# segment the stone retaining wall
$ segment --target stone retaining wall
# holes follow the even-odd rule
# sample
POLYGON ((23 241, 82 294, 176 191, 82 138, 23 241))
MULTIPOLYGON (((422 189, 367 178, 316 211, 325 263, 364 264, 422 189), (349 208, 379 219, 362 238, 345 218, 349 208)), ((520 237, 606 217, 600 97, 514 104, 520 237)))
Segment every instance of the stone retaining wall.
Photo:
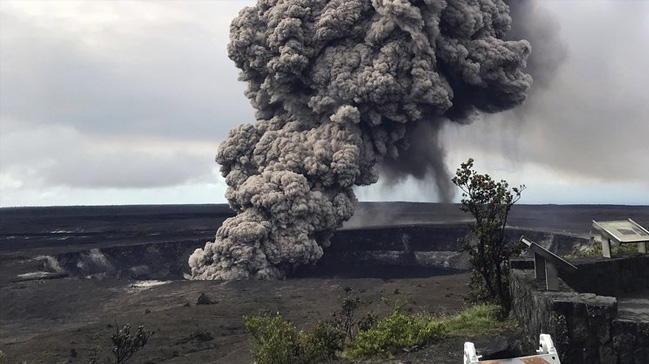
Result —
POLYGON ((512 269, 510 286, 512 297, 512 310, 527 335, 527 351, 536 347, 539 333, 551 334, 563 363, 572 364, 649 364, 649 323, 645 321, 635 321, 618 318, 618 303, 615 297, 595 294, 608 293, 625 293, 646 288, 649 281, 649 256, 638 256, 626 262, 621 259, 599 262, 582 262, 576 275, 563 277, 560 281, 560 289, 556 292, 545 291, 544 283, 535 280, 533 271, 524 269, 512 269), (620 282, 621 277, 617 275, 625 276, 632 284, 620 282), (629 279, 628 274, 637 274, 629 279), (584 288, 594 292, 584 292, 584 288))
POLYGON ((569 275, 565 274, 561 276, 564 281, 578 292, 588 292, 602 295, 619 297, 621 295, 628 293, 635 292, 649 288, 649 255, 636 255, 634 256, 622 257, 610 259, 586 259, 571 261, 579 267, 578 273, 569 275))

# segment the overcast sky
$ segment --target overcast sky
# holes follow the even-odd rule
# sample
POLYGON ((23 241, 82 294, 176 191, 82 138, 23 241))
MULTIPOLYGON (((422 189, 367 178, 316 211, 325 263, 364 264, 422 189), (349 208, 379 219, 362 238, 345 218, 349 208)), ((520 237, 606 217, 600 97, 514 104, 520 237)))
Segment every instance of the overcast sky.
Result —
MULTIPOLYGON (((237 80, 237 71, 226 52, 230 22, 240 9, 254 1, 4 1, 0 1, 0 206, 190 203, 224 203, 225 185, 213 160, 219 142, 239 123, 254 121, 253 110, 244 95, 245 85, 237 80)), ((448 154, 447 163, 451 172, 470 156, 476 159, 476 168, 513 183, 528 185, 521 203, 603 203, 649 205, 649 35, 649 1, 560 1, 538 1, 538 7, 552 20, 537 32, 553 41, 545 55, 557 53, 558 64, 551 78, 537 80, 527 102, 521 109, 475 121, 471 126, 448 126, 443 133, 448 154)), ((356 190, 360 200, 436 201, 433 188, 409 181, 391 188, 378 185, 356 190)))

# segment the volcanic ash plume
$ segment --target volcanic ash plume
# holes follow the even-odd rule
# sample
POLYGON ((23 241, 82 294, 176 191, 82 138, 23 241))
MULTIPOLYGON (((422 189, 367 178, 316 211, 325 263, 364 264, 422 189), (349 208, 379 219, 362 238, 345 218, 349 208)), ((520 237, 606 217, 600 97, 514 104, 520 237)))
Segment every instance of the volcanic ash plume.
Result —
MULTIPOLYGON (((440 182, 447 173, 443 161, 443 150, 437 137, 441 122, 465 122, 479 111, 491 113, 514 107, 522 102, 531 83, 531 77, 523 72, 530 47, 528 41, 503 41, 511 25, 508 5, 499 0, 260 0, 256 7, 245 8, 232 23, 229 56, 242 71, 240 77, 248 83, 246 95, 256 109, 257 122, 235 128, 220 146, 216 159, 228 186, 226 197, 237 214, 218 229, 215 239, 193 253, 189 260, 193 279, 271 279, 284 277, 296 266, 316 262, 321 256, 334 230, 353 215, 356 200, 352 187, 372 184, 378 180, 377 164, 382 163, 382 171, 412 175, 431 174, 440 182), (430 141, 415 140, 427 135, 430 141)), ((451 197, 443 183, 438 185, 442 196, 451 197)))

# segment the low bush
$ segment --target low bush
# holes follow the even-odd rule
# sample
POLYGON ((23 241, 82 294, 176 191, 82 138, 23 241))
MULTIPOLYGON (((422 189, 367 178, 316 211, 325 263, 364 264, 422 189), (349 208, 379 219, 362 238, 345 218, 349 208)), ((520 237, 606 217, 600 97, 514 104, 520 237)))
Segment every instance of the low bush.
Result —
POLYGON ((130 325, 126 324, 121 330, 117 324, 116 326, 116 332, 112 335, 111 340, 113 345, 112 350, 116 360, 116 364, 122 364, 126 362, 138 351, 145 346, 153 332, 148 330, 145 330, 143 326, 139 326, 132 334, 130 325))
POLYGON ((359 332, 356 338, 348 344, 349 349, 349 353, 352 357, 369 356, 390 356, 400 351, 407 350, 413 350, 436 339, 442 338, 446 334, 444 325, 425 316, 409 316, 398 312, 394 312, 389 316, 379 320, 374 327, 366 331, 359 332))
POLYGON ((335 357, 336 352, 343 349, 345 333, 325 323, 317 323, 311 332, 298 331, 292 323, 282 318, 281 314, 277 313, 275 315, 267 314, 256 316, 244 317, 245 326, 249 335, 255 364, 306 364, 315 363, 335 357))
POLYGON ((515 326, 515 321, 511 318, 507 320, 502 320, 501 306, 484 304, 470 307, 454 315, 443 317, 440 319, 445 327, 448 336, 456 336, 469 337, 488 332, 515 326))
MULTIPOLYGON (((353 339, 349 339, 348 327, 335 321, 319 322, 308 332, 298 330, 292 323, 286 320, 278 313, 244 317, 245 326, 249 335, 255 364, 299 364, 316 363, 333 359, 339 354, 345 357, 390 357, 398 352, 416 350, 427 344, 449 336, 469 337, 516 326, 513 320, 501 321, 501 307, 497 305, 481 305, 473 306, 455 315, 435 316, 418 314, 408 315, 401 312, 404 303, 396 303, 390 316, 377 320, 375 315, 369 315, 371 323, 364 325, 361 320, 354 324, 357 330, 353 339)), ((356 322, 351 315, 345 315, 349 322, 356 322)))
POLYGON ((398 352, 415 350, 424 345, 449 336, 469 337, 516 326, 514 320, 501 321, 501 307, 497 305, 478 305, 470 307, 463 311, 453 315, 438 317, 423 315, 405 315, 395 310, 391 315, 378 321, 376 326, 367 331, 359 333, 355 340, 348 343, 348 355, 354 357, 370 357, 377 356, 388 357, 398 352))
POLYGON ((345 295, 339 298, 341 305, 340 310, 333 312, 330 322, 333 326, 345 333, 348 340, 353 340, 356 334, 358 324, 355 319, 355 313, 360 303, 360 298, 352 293, 352 289, 349 287, 344 287, 345 295))
POLYGON ((345 341, 345 333, 326 323, 322 322, 318 322, 309 333, 307 336, 307 346, 312 354, 310 355, 317 360, 327 360, 335 358, 336 354, 344 349, 345 341))
POLYGON ((371 312, 368 313, 359 319, 356 319, 356 312, 360 304, 360 299, 349 286, 344 288, 345 295, 338 298, 341 305, 340 310, 334 311, 332 314, 332 318, 326 322, 329 325, 338 330, 344 332, 346 340, 354 340, 357 333, 361 331, 366 331, 375 325, 378 317, 375 313, 371 312))
POLYGON ((266 314, 260 316, 244 317, 244 321, 245 327, 250 337, 250 342, 256 364, 264 364, 287 363, 292 362, 298 354, 297 351, 298 334, 296 328, 284 319, 278 313, 274 316, 266 314))
MULTIPOLYGON (((602 257, 603 253, 602 249, 601 242, 592 241, 587 245, 581 246, 575 249, 571 252, 562 256, 565 259, 594 258, 597 257, 602 257)), ((637 253, 637 248, 636 244, 616 244, 612 243, 611 246, 611 252, 612 256, 615 256, 623 254, 630 254, 637 253)))

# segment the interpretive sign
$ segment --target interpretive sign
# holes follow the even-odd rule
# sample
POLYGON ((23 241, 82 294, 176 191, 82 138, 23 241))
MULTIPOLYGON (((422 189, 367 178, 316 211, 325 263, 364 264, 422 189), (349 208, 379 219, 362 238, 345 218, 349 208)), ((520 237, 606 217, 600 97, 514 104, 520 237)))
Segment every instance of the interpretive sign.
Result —
POLYGON ((611 258, 611 249, 610 244, 612 240, 619 244, 637 244, 638 248, 638 252, 647 254, 647 244, 649 241, 649 231, 631 219, 626 220, 604 221, 598 222, 593 219, 593 227, 601 234, 602 251, 604 257, 611 258))
POLYGON ((547 290, 554 291, 558 290, 558 275, 557 268, 570 272, 574 272, 578 269, 575 266, 536 243, 522 236, 520 241, 527 245, 534 255, 535 277, 538 280, 545 280, 547 290))

